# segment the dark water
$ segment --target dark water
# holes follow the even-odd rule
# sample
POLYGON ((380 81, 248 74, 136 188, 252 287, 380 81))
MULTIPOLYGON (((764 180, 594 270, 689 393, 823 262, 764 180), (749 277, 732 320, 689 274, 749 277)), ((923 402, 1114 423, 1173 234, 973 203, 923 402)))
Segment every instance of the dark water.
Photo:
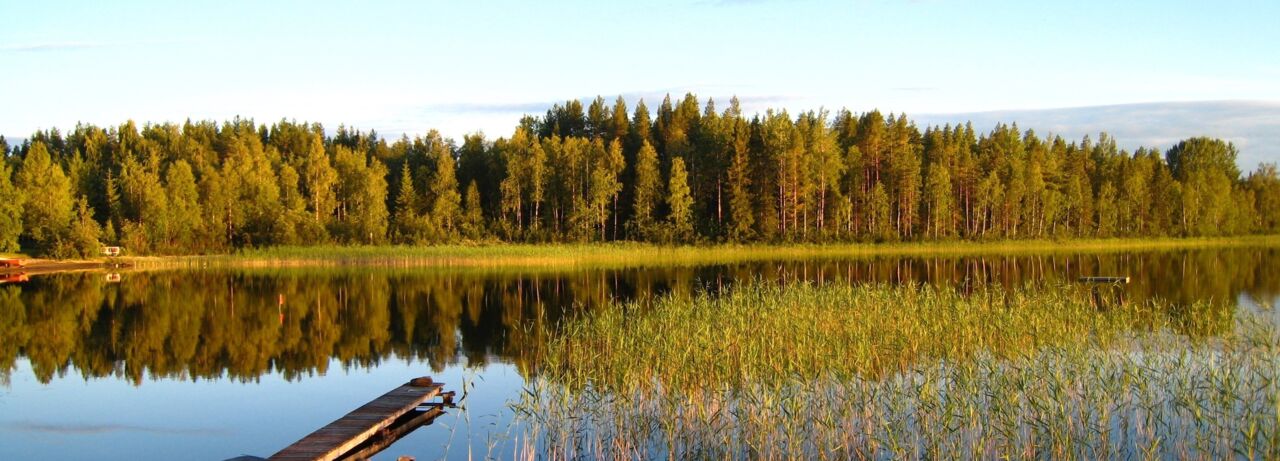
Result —
POLYGON ((1072 283, 1080 275, 1128 275, 1134 281, 1123 290, 1129 300, 1160 298, 1177 306, 1201 300, 1230 301, 1250 309, 1273 304, 1280 295, 1280 249, 1264 248, 1149 253, 793 261, 688 267, 570 271, 492 271, 353 269, 171 271, 121 273, 118 282, 96 272, 35 276, 28 282, 0 287, 0 459, 125 459, 148 458, 224 459, 243 454, 266 456, 413 376, 430 375, 465 394, 466 411, 454 411, 396 444, 381 456, 414 455, 421 459, 511 456, 508 400, 518 395, 525 377, 536 372, 542 339, 531 326, 553 324, 576 311, 594 309, 611 300, 647 300, 660 295, 688 296, 699 291, 717 292, 745 279, 822 283, 924 283, 953 285, 963 290, 985 284, 1072 283))

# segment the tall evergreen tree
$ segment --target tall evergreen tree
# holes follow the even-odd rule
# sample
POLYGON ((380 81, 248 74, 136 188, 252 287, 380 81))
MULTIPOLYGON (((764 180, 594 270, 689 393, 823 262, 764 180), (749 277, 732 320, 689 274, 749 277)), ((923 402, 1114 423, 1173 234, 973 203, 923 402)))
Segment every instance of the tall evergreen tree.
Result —
MULTIPOLYGON (((434 166, 428 188, 430 204, 428 214, 443 237, 450 238, 456 235, 461 214, 461 196, 456 175, 453 155, 446 143, 439 141, 434 143, 431 152, 431 156, 434 161, 434 166)), ((438 139, 438 135, 433 132, 434 137, 438 139)))
POLYGON ((655 149, 646 141, 642 145, 637 158, 636 173, 632 219, 633 229, 633 238, 645 239, 653 234, 653 226, 656 218, 655 213, 656 204, 661 193, 657 154, 655 149))
POLYGON ((729 238, 733 241, 741 242, 753 238, 754 213, 751 194, 751 175, 749 153, 749 137, 748 126, 745 121, 737 119, 733 129, 733 151, 728 173, 730 220, 729 238))
POLYGON ((461 229, 464 236, 469 239, 476 240, 482 238, 484 231, 484 219, 479 191, 475 181, 471 181, 466 188, 464 212, 461 225, 461 229))
POLYGON ((684 242, 690 241, 693 237, 693 200, 691 196, 684 159, 677 157, 672 160, 671 173, 668 188, 667 203, 670 211, 669 218, 674 240, 684 242))
POLYGON ((393 228, 397 241, 408 243, 421 243, 426 241, 429 237, 428 227, 419 211, 419 201, 408 161, 403 163, 401 169, 401 178, 394 206, 393 228))

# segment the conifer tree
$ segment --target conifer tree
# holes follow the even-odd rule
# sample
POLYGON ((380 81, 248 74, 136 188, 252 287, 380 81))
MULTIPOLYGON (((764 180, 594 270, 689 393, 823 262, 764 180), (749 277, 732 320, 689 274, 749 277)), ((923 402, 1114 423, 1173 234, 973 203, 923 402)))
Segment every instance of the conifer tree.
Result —
POLYGON ((653 234, 653 226, 655 219, 655 206, 661 193, 657 154, 655 149, 645 140, 637 156, 632 219, 633 229, 633 238, 645 239, 653 234))
POLYGON ((926 183, 925 188, 926 230, 932 232, 932 237, 937 238, 946 235, 949 231, 948 223, 952 212, 952 188, 949 172, 945 165, 937 163, 931 163, 926 172, 926 183))
POLYGON ((877 181, 871 189, 868 208, 868 223, 871 235, 878 241, 890 240, 893 236, 893 229, 891 219, 891 205, 889 196, 883 184, 877 181))
POLYGON ((401 170, 401 178, 394 206, 393 228, 394 226, 397 241, 409 243, 417 243, 422 241, 425 237, 419 212, 418 197, 408 162, 403 162, 401 170))
POLYGON ((465 199, 465 211, 463 215, 462 228, 463 234, 469 239, 476 240, 482 237, 484 229, 484 219, 479 191, 475 181, 471 181, 466 188, 465 199))
POLYGON ((684 159, 677 157, 672 160, 671 174, 669 181, 667 200, 668 207, 670 211, 669 220, 674 237, 677 241, 686 242, 691 240, 693 236, 693 200, 691 196, 684 159))
POLYGON ((434 166, 428 188, 430 205, 428 215, 444 238, 450 238, 457 234, 460 217, 461 205, 461 198, 455 170, 455 164, 452 153, 447 144, 440 139, 438 134, 433 131, 429 136, 437 141, 432 143, 431 156, 434 161, 434 166))
POLYGON ((732 155, 728 173, 730 221, 729 239, 738 242, 749 240, 753 237, 754 214, 751 195, 751 175, 748 148, 749 139, 748 126, 745 121, 737 120, 734 127, 733 138, 732 155))

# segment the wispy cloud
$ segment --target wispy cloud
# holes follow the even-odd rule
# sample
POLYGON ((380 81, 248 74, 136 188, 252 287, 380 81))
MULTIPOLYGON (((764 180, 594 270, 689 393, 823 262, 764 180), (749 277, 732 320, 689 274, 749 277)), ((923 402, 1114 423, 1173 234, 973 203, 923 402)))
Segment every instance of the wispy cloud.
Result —
POLYGON ((29 53, 46 52, 67 51, 88 49, 101 47, 105 44, 92 42, 44 42, 42 43, 32 43, 4 45, 0 46, 0 52, 15 53, 29 53))
POLYGON ((424 110, 432 112, 482 114, 542 113, 556 103, 541 101, 539 102, 499 103, 488 104, 480 103, 453 103, 431 104, 423 106, 424 110))
POLYGON ((705 0, 699 3, 704 5, 717 6, 733 6, 752 5, 772 3, 794 3, 801 0, 705 0))
POLYGON ((62 41, 21 43, 0 45, 0 53, 42 53, 75 51, 106 48, 149 46, 179 44, 192 42, 181 40, 146 40, 140 41, 99 42, 93 41, 62 41))
MULTIPOLYGON (((541 115, 553 106, 559 104, 563 104, 568 100, 546 100, 540 101, 505 103, 442 103, 421 105, 421 111, 432 113, 489 115, 518 114, 541 115)), ((662 100, 669 95, 675 104, 688 92, 697 95, 700 103, 705 104, 710 97, 717 101, 717 107, 723 109, 734 94, 720 95, 721 91, 703 91, 671 88, 654 90, 630 91, 609 95, 600 95, 609 104, 613 104, 616 97, 620 96, 633 108, 642 99, 651 110, 655 110, 662 100)), ((748 95, 737 95, 742 106, 753 106, 786 103, 796 98, 780 95, 748 95)), ((586 105, 590 104, 597 96, 583 96, 575 99, 586 105)))
POLYGON ((1079 139, 1086 135, 1095 136, 1104 131, 1112 136, 1122 148, 1133 150, 1139 147, 1152 147, 1166 149, 1178 141, 1189 137, 1206 136, 1221 138, 1235 143, 1240 152, 1239 163, 1245 169, 1251 169, 1261 162, 1280 162, 1280 102, 1252 101, 1203 101, 1199 102, 1164 102, 1033 110, 1019 110, 942 114, 912 114, 912 118, 923 125, 972 122, 976 130, 988 130, 998 123, 1017 123, 1020 129, 1033 129, 1040 135, 1058 135, 1068 139, 1079 139))
POLYGON ((15 431, 71 435, 87 435, 118 432, 138 432, 171 435, 204 435, 211 436, 228 434, 225 430, 202 428, 166 428, 110 423, 103 424, 81 423, 47 423, 26 421, 5 423, 3 427, 15 431))

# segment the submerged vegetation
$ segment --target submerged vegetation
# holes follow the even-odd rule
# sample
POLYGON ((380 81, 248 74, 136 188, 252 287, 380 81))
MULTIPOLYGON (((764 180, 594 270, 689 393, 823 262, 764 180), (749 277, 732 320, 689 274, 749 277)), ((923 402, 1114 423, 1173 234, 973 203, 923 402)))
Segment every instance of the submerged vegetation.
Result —
POLYGON ((465 136, 460 145, 432 130, 423 136, 388 139, 369 132, 282 120, 266 126, 245 119, 101 127, 79 124, 70 131, 42 130, 12 148, 0 137, 0 251, 71 257, 97 254, 99 244, 123 245, 130 254, 226 254, 238 249, 278 246, 418 244, 477 242, 824 243, 1025 239, 1136 238, 1280 233, 1280 176, 1271 164, 1244 175, 1236 163, 1237 147, 1219 139, 1191 138, 1172 145, 1123 151, 1109 135, 1070 141, 1003 124, 983 133, 969 125, 918 127, 904 115, 852 111, 744 114, 735 99, 722 109, 689 93, 682 99, 666 98, 652 113, 642 100, 632 111, 621 97, 613 105, 598 97, 586 107, 577 100, 554 106, 542 117, 525 117, 509 136, 491 140, 479 134, 465 136))
POLYGON ((1273 322, 1212 301, 1183 305, 1155 300, 1130 302, 1105 290, 1039 285, 1020 287, 985 286, 966 292, 947 287, 874 285, 870 286, 746 283, 723 295, 670 296, 650 303, 621 303, 581 315, 551 335, 539 373, 515 407, 526 423, 525 447, 551 458, 830 458, 963 457, 1139 458, 1202 457, 1275 458, 1280 452, 1280 336, 1273 322))

